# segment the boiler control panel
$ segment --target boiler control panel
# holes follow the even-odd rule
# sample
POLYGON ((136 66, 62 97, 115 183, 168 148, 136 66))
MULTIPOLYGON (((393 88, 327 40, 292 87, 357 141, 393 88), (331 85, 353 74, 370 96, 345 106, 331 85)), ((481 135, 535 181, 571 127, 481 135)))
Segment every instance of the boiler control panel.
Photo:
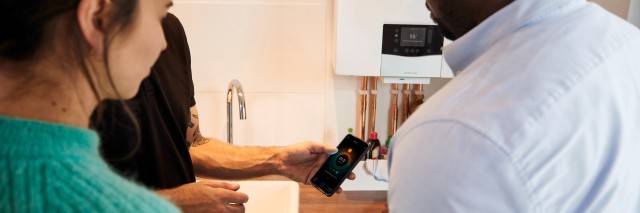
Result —
POLYGON ((382 50, 382 54, 402 56, 413 57, 417 56, 440 55, 442 54, 441 48, 443 47, 444 38, 440 33, 436 25, 407 25, 385 24, 383 26, 382 50))

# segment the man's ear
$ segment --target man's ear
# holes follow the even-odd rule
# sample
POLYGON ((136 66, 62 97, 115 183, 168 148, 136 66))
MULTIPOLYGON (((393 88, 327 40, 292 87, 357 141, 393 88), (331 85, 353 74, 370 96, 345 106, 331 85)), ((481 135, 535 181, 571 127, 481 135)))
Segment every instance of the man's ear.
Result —
POLYGON ((81 0, 77 10, 77 16, 80 33, 81 33, 85 41, 91 49, 91 51, 95 51, 99 53, 103 52, 105 47, 103 42, 106 35, 106 27, 108 23, 109 14, 112 5, 111 0, 81 0))

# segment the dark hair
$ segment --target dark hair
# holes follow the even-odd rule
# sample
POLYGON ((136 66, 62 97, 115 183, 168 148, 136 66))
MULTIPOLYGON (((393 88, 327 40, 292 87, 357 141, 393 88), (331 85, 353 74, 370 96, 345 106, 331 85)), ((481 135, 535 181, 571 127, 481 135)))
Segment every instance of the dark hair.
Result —
MULTIPOLYGON (((81 40, 81 36, 79 33, 79 28, 75 14, 81 0, 0 0, 0 29, 2 29, 2 33, 0 33, 0 58, 15 61, 25 61, 33 58, 43 45, 45 38, 51 37, 52 28, 54 25, 53 21, 62 16, 67 15, 67 23, 68 31, 77 32, 73 39, 81 40)), ((110 24, 105 30, 111 33, 111 37, 118 33, 119 29, 126 28, 130 23, 138 2, 137 0, 112 0, 113 8, 110 24)))
MULTIPOLYGON (((76 15, 80 0, 0 0, 0 65, 5 61, 28 63, 38 60, 45 48, 58 31, 55 27, 62 26, 70 38, 64 40, 69 47, 67 53, 74 58, 67 63, 74 63, 81 68, 83 75, 89 83, 96 100, 100 101, 102 99, 99 95, 96 84, 91 77, 91 72, 96 70, 93 64, 86 64, 85 58, 88 52, 88 48, 84 41, 76 15)), ((111 0, 112 8, 108 23, 104 28, 106 34, 103 43, 105 48, 101 54, 110 86, 116 93, 117 98, 121 97, 116 88, 112 78, 109 66, 109 51, 111 40, 118 34, 125 30, 130 26, 138 4, 138 0, 111 0)), ((121 105, 125 110, 134 125, 137 134, 140 130, 139 124, 128 107, 121 101, 121 105)), ((134 149, 122 158, 129 158, 138 147, 140 142, 138 137, 134 149)))

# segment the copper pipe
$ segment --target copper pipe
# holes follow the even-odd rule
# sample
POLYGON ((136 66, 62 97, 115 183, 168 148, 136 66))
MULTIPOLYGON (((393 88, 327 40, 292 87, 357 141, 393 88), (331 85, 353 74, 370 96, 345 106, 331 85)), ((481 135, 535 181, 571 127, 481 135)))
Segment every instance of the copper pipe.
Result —
POLYGON ((423 103, 424 97, 424 85, 422 84, 415 84, 415 90, 413 94, 413 101, 414 102, 410 103, 409 112, 409 116, 423 103))
POLYGON ((398 84, 392 84, 391 87, 391 97, 389 115, 389 123, 388 136, 394 136, 397 130, 398 118, 398 102, 397 104, 398 98, 398 84))
POLYGON ((424 102, 424 96, 425 98, 424 91, 424 85, 422 84, 416 84, 416 88, 414 94, 415 92, 416 101, 415 99, 416 106, 418 106, 424 102))
POLYGON ((376 77, 369 77, 370 89, 369 102, 369 106, 368 127, 368 133, 375 132, 376 120, 376 115, 377 109, 376 111, 377 103, 377 88, 378 78, 376 77))
POLYGON ((357 118, 358 126, 357 133, 358 131, 358 136, 359 138, 364 140, 366 135, 365 133, 366 129, 366 113, 367 104, 368 82, 368 77, 364 76, 366 77, 362 77, 362 79, 359 94, 360 94, 359 107, 360 112, 357 118))
POLYGON ((409 101, 411 88, 411 84, 405 84, 403 85, 402 98, 402 107, 401 122, 403 123, 408 119, 409 113, 409 101))

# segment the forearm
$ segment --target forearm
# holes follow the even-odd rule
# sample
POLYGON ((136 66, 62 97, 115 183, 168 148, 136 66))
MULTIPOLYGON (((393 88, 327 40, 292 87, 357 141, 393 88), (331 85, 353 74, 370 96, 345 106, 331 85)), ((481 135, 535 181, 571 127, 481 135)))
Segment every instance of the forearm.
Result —
POLYGON ((178 191, 174 188, 172 189, 159 189, 155 190, 156 194, 172 202, 177 205, 180 202, 177 202, 183 200, 182 198, 184 197, 183 194, 176 192, 178 191))
POLYGON ((281 165, 281 159, 278 153, 280 153, 282 148, 278 147, 248 147, 234 146, 218 140, 209 138, 202 138, 202 144, 190 149, 190 153, 196 175, 203 177, 221 179, 243 179, 256 177, 275 174, 279 174, 279 169, 281 165))

